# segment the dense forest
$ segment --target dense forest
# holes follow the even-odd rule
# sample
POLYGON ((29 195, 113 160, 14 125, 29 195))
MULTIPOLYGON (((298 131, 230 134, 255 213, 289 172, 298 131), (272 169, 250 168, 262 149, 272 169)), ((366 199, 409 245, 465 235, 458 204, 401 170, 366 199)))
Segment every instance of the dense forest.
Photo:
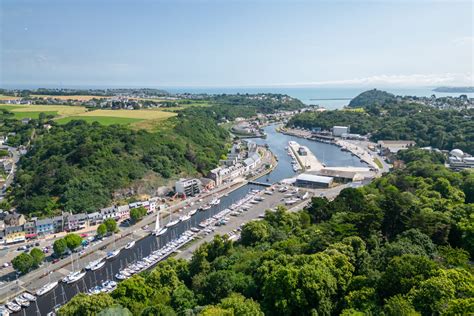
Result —
POLYGON ((229 133, 217 124, 240 117, 250 117, 262 112, 270 112, 280 109, 299 108, 303 106, 300 101, 279 95, 269 95, 262 99, 246 101, 248 97, 224 95, 216 97, 215 105, 207 107, 191 107, 179 111, 177 117, 171 119, 155 132, 141 130, 135 131, 123 126, 103 126, 99 124, 88 124, 82 121, 73 121, 65 125, 60 125, 42 115, 39 120, 32 120, 26 125, 14 119, 9 111, 2 112, 2 130, 4 134, 14 131, 17 135, 11 135, 9 143, 16 145, 32 143, 27 155, 21 158, 13 187, 8 200, 22 213, 38 216, 51 215, 62 210, 76 212, 92 212, 111 203, 112 195, 116 190, 127 187, 134 181, 140 179, 150 170, 164 178, 194 175, 203 175, 216 166, 221 155, 225 153, 229 139, 229 133), (42 127, 45 122, 51 123, 54 127, 48 131, 42 127))
POLYGON ((217 125, 216 121, 202 112, 190 109, 181 113, 172 123, 174 127, 153 133, 143 130, 135 131, 123 126, 103 126, 96 123, 88 124, 82 121, 74 121, 64 125, 57 125, 48 132, 36 137, 28 153, 21 159, 11 196, 19 211, 32 215, 49 215, 60 209, 76 212, 91 212, 110 203, 113 191, 130 184, 134 180, 139 179, 150 169, 165 178, 185 174, 205 174, 216 165, 221 155, 225 152, 229 134, 217 125))
POLYGON ((442 110, 418 104, 398 103, 382 106, 375 104, 365 107, 364 111, 339 110, 320 112, 307 112, 296 115, 289 121, 288 126, 311 128, 319 127, 328 130, 335 125, 341 125, 350 126, 351 133, 370 134, 373 141, 382 140, 414 140, 420 147, 431 146, 441 149, 448 149, 459 148, 468 153, 474 153, 474 110, 442 110))
POLYGON ((309 207, 297 213, 291 213, 282 208, 267 212, 264 219, 249 222, 243 227, 240 240, 234 243, 218 235, 213 241, 202 245, 195 251, 190 261, 167 259, 151 271, 142 273, 120 283, 114 293, 91 296, 79 294, 59 310, 59 315, 93 315, 102 311, 106 315, 113 311, 118 315, 153 315, 384 315, 468 315, 474 313, 474 274, 469 260, 474 254, 474 173, 455 173, 436 163, 440 158, 425 152, 411 150, 405 153, 406 168, 387 175, 362 188, 345 188, 333 202, 316 196, 309 207))
POLYGON ((394 103, 396 99, 395 95, 381 90, 373 89, 374 90, 369 90, 362 93, 350 101, 349 107, 364 107, 370 105, 376 104, 382 106, 394 103))

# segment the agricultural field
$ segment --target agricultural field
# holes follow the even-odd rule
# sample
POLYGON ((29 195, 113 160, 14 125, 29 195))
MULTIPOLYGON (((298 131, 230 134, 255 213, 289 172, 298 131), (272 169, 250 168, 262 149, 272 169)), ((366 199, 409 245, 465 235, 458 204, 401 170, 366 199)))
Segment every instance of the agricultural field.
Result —
POLYGON ((17 100, 21 98, 19 97, 9 96, 7 95, 0 94, 0 100, 17 100))
POLYGON ((162 111, 162 110, 151 109, 149 110, 97 110, 91 111, 77 115, 65 117, 57 119, 58 123, 64 124, 72 120, 84 120, 88 122, 98 122, 104 125, 120 124, 129 125, 134 128, 153 129, 156 125, 165 120, 176 115, 175 113, 162 111))
POLYGON ((77 106, 55 105, 10 105, 6 104, 4 105, 0 105, 0 109, 5 109, 12 112, 16 115, 23 115, 19 113, 25 113, 24 117, 28 117, 28 112, 31 116, 32 114, 31 118, 35 118, 33 113, 38 112, 38 113, 43 112, 47 113, 50 112, 56 112, 56 116, 68 116, 81 114, 86 112, 88 110, 84 107, 77 106))
POLYGON ((177 114, 169 110, 155 109, 131 110, 89 110, 84 107, 77 106, 45 105, 0 105, 0 110, 5 109, 13 113, 15 118, 19 119, 28 118, 37 119, 40 113, 44 113, 47 115, 51 115, 55 116, 55 120, 60 124, 65 124, 73 120, 83 120, 90 123, 95 122, 105 125, 119 124, 124 125, 130 125, 132 128, 141 129, 153 130, 162 125, 163 121, 169 118, 176 116, 177 114))

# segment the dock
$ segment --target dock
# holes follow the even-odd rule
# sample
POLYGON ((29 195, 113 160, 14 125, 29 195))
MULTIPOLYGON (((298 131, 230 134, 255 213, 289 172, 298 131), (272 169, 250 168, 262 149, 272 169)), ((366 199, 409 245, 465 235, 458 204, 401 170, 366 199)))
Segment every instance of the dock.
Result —
POLYGON ((308 147, 299 145, 299 143, 292 141, 289 142, 289 147, 293 153, 303 170, 306 171, 318 172, 324 168, 324 166, 309 149, 308 147), (303 153, 305 154, 301 154, 301 150, 303 153))

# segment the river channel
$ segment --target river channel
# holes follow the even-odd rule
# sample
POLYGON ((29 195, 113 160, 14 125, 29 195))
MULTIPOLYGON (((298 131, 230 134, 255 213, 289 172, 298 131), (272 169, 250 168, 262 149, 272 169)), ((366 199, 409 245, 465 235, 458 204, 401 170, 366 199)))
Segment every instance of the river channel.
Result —
MULTIPOLYGON (((52 291, 40 297, 27 308, 22 310, 18 315, 45 315, 52 310, 54 306, 66 303, 79 292, 85 292, 92 287, 110 279, 114 279, 114 275, 125 266, 148 255, 155 250, 159 249, 170 241, 179 237, 184 231, 197 226, 199 222, 214 215, 242 198, 253 189, 262 189, 254 185, 245 185, 221 198, 220 204, 206 211, 198 212, 188 221, 179 223, 167 231, 164 235, 157 237, 150 235, 136 242, 136 246, 128 250, 123 249, 117 257, 108 261, 102 269, 94 271, 88 271, 85 277, 76 283, 69 285, 62 283, 52 291)), ((289 141, 295 141, 306 146, 316 155, 319 160, 329 166, 367 166, 348 152, 343 152, 335 145, 316 142, 276 132, 276 125, 266 126, 265 131, 267 135, 267 139, 253 139, 257 143, 263 145, 267 144, 269 148, 278 158, 278 165, 272 172, 258 179, 256 181, 273 183, 296 175, 291 166, 291 160, 285 149, 289 141)))

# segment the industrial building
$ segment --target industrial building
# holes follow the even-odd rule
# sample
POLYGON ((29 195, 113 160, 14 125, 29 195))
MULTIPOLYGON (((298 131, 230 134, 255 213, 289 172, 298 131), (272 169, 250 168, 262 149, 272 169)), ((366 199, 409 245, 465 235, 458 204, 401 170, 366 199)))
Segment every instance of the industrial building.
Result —
POLYGON ((200 193, 201 191, 201 184, 200 180, 196 179, 179 179, 175 184, 175 189, 176 193, 181 194, 183 194, 187 196, 194 196, 200 193))
POLYGON ((364 175, 356 171, 344 170, 331 169, 329 168, 324 168, 324 169, 319 170, 318 175, 326 177, 330 177, 334 179, 334 181, 340 183, 344 183, 355 182, 364 180, 364 175))
POLYGON ((381 140, 377 142, 378 146, 382 155, 386 155, 394 154, 398 153, 398 151, 407 149, 413 146, 415 146, 415 141, 405 140, 381 140))
POLYGON ((333 178, 324 176, 320 176, 311 174, 304 173, 297 176, 296 179, 295 185, 301 187, 316 189, 319 188, 329 188, 333 183, 333 178))
POLYGON ((348 134, 349 132, 349 127, 345 126, 333 126, 332 131, 333 136, 338 137, 340 137, 344 134, 348 134))
POLYGON ((449 162, 450 168, 455 169, 461 169, 474 168, 474 158, 470 155, 463 152, 462 150, 458 149, 453 149, 449 154, 449 162))

